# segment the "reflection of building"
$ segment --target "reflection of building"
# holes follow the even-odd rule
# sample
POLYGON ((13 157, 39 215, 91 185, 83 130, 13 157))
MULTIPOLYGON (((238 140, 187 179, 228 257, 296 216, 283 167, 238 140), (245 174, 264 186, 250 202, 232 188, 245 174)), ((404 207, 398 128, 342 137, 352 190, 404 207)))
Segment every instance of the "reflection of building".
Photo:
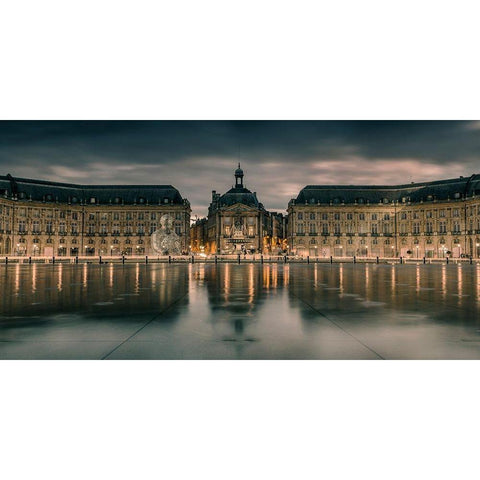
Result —
POLYGON ((150 235, 160 227, 161 216, 168 215, 174 231, 180 238, 181 248, 187 252, 189 244, 190 205, 172 185, 145 186, 131 185, 89 186, 16 178, 9 175, 0 177, 0 253, 12 255, 35 255, 58 256, 72 255, 151 254, 150 235))
POLYGON ((437 257, 469 255, 480 257, 480 175, 474 175, 470 177, 394 186, 346 186, 310 185, 302 189, 297 197, 288 203, 288 242, 291 253, 301 255, 324 256, 372 256, 437 257))
POLYGON ((205 245, 205 252, 228 254, 246 252, 244 253, 270 252, 277 253, 282 246, 278 235, 283 235, 283 215, 267 212, 264 207, 257 199, 256 192, 252 192, 245 187, 243 183, 244 172, 239 165, 235 173, 235 184, 227 193, 221 195, 212 190, 212 201, 209 207, 205 245))

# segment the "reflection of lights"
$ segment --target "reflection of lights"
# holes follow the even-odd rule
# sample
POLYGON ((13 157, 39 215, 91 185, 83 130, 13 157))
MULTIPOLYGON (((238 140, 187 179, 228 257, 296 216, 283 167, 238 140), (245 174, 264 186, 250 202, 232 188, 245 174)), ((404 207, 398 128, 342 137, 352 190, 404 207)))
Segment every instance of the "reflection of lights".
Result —
POLYGON ((203 258, 206 258, 208 256, 204 253, 200 253, 199 256, 203 258))
POLYGON ((36 292, 37 274, 37 266, 35 262, 32 267, 32 293, 34 293, 36 292))
POLYGON ((254 266, 252 262, 249 266, 248 279, 248 284, 249 298, 248 303, 253 303, 254 299, 254 266))
POLYGON ((446 295, 447 287, 446 289, 447 284, 446 279, 446 266, 444 263, 442 266, 442 274, 441 278, 442 286, 442 296, 445 297, 446 295))
POLYGON ((476 275, 477 279, 476 286, 476 295, 477 301, 480 301, 480 264, 477 264, 476 267, 476 275))
POLYGON ((289 284, 289 270, 290 266, 288 264, 284 266, 284 286, 288 286, 289 284))
POLYGON ((339 292, 342 293, 343 293, 343 263, 341 263, 339 267, 339 292))
POLYGON ((463 284, 462 271, 462 265, 458 263, 457 272, 458 294, 458 302, 459 304, 462 303, 463 284))
POLYGON ((418 264, 417 263, 416 270, 416 291, 419 292, 420 290, 420 268, 418 264))
POLYGON ((59 266, 59 270, 58 271, 59 275, 57 287, 58 291, 60 291, 62 290, 63 278, 63 266, 60 262, 59 266))
POLYGON ((15 291, 17 294, 20 288, 20 266, 19 262, 16 266, 15 271, 15 291))

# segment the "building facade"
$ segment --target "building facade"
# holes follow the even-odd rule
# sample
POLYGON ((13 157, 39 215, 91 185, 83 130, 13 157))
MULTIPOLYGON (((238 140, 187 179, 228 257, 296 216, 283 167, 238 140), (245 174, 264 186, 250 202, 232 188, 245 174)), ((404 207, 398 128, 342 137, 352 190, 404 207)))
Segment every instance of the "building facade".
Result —
POLYGON ((167 226, 178 239, 182 252, 187 254, 189 247, 190 203, 182 197, 177 189, 170 185, 147 186, 129 185, 87 186, 18 178, 0 175, 0 255, 52 256, 103 255, 147 255, 156 253, 152 247, 151 234, 167 226))
POLYGON ((437 258, 471 256, 477 259, 480 255, 480 175, 453 179, 393 186, 347 186, 313 185, 304 187, 295 199, 288 203, 288 247, 291 254, 303 256, 336 257, 370 256, 389 257, 437 258))
POLYGON ((208 210, 208 216, 206 223, 205 239, 203 239, 204 253, 211 254, 270 253, 275 254, 282 250, 283 230, 283 215, 267 211, 257 198, 256 192, 252 192, 244 186, 244 173, 239 164, 234 174, 235 178, 235 184, 229 191, 222 195, 212 190, 212 200, 208 210))

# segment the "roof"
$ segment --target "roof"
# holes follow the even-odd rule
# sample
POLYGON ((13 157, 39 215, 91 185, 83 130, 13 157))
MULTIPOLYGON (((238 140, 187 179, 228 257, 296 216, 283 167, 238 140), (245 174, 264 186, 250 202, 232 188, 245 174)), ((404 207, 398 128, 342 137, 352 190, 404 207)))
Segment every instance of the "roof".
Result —
POLYGON ((230 206, 238 203, 247 205, 258 208, 259 207, 259 203, 256 195, 249 190, 243 187, 234 187, 220 197, 219 202, 219 206, 230 206))
POLYGON ((83 202, 90 203, 90 198, 95 198, 95 204, 129 204, 144 203, 155 204, 164 203, 183 204, 184 200, 177 189, 171 185, 85 185, 64 183, 14 177, 9 174, 5 176, 0 176, 0 192, 15 196, 20 200, 47 201, 56 201, 62 203, 79 203, 83 202))
POLYGON ((473 175, 469 177, 462 177, 451 179, 417 183, 394 185, 308 185, 303 188, 295 200, 297 204, 319 203, 323 204, 338 203, 374 203, 398 201, 404 201, 417 202, 431 200, 442 200, 462 198, 480 194, 480 175, 473 175))

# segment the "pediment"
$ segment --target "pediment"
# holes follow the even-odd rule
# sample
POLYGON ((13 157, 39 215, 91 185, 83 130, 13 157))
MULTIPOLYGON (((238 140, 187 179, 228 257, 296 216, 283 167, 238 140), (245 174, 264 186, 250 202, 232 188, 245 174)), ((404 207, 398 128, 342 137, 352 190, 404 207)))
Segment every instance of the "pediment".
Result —
POLYGON ((254 213, 258 213, 258 209, 241 203, 238 203, 225 207, 222 208, 222 212, 240 213, 247 212, 251 213, 254 212, 254 213))

